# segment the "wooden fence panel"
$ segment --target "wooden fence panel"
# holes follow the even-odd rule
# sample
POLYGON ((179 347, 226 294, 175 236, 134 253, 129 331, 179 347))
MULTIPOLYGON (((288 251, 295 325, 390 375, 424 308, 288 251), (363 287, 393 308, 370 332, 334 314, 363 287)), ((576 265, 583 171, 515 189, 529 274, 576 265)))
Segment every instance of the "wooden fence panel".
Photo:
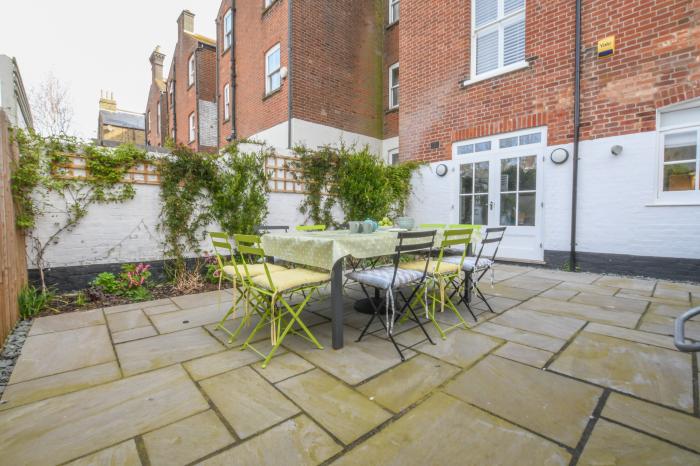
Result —
POLYGON ((0 349, 19 318, 19 312, 17 298, 19 291, 27 282, 27 268, 24 236, 15 226, 15 214, 10 185, 10 173, 13 161, 17 160, 18 154, 16 146, 10 143, 8 120, 4 112, 0 109, 0 349))

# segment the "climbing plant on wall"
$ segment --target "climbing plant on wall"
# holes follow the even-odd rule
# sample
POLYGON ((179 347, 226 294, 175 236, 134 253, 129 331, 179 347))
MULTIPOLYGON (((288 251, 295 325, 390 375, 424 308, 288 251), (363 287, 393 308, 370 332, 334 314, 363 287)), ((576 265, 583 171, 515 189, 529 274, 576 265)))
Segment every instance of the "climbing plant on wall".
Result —
POLYGON ((62 235, 73 230, 88 213, 91 205, 124 202, 133 198, 135 193, 132 185, 122 182, 127 171, 136 165, 147 161, 147 154, 132 145, 122 145, 114 149, 96 146, 67 136, 44 137, 34 132, 15 129, 11 134, 19 149, 19 157, 14 167, 11 179, 13 198, 16 205, 16 224, 28 236, 33 261, 39 272, 42 288, 46 288, 44 273, 46 266, 45 256, 48 249, 59 243, 62 235), (81 156, 85 161, 86 177, 65 176, 65 167, 70 161, 70 155, 81 156), (42 232, 38 233, 37 224, 42 218, 42 232))

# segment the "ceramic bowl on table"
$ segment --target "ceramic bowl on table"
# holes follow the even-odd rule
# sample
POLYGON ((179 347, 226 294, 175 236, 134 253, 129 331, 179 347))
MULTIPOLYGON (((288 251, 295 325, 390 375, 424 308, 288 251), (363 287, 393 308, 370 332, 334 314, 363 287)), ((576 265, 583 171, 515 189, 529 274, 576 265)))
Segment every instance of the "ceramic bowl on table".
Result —
POLYGON ((412 230, 414 228, 415 224, 415 220, 411 217, 398 217, 395 222, 397 227, 400 228, 408 230, 412 230))

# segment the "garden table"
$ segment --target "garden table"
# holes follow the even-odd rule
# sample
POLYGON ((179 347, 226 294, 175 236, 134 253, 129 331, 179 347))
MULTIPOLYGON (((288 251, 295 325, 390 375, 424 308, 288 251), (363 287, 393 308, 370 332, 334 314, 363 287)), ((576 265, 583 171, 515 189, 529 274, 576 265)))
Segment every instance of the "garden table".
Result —
MULTIPOLYGON (((262 236, 261 241, 265 254, 289 262, 329 270, 331 274, 332 339, 333 349, 339 349, 343 347, 343 267, 344 259, 349 256, 359 259, 363 259, 394 254, 397 243, 398 232, 381 230, 368 234, 351 233, 347 230, 333 230, 335 231, 309 232, 269 233, 262 236)), ((435 239, 436 246, 442 241, 442 233, 439 229, 435 239)))

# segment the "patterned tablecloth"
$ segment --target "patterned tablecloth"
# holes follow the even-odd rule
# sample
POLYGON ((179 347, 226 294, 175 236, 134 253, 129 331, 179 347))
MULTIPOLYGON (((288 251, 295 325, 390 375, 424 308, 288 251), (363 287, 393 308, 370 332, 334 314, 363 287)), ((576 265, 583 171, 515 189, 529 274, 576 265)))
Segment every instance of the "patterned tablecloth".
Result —
MULTIPOLYGON (((266 254, 285 261, 330 270, 337 261, 347 256, 351 256, 361 259, 389 255, 393 254, 398 243, 398 233, 380 230, 370 234, 353 234, 346 230, 337 230, 335 231, 313 232, 297 232, 266 234, 262 236, 262 246, 266 254)), ((437 230, 435 241, 436 248, 442 240, 442 230, 437 230)))

